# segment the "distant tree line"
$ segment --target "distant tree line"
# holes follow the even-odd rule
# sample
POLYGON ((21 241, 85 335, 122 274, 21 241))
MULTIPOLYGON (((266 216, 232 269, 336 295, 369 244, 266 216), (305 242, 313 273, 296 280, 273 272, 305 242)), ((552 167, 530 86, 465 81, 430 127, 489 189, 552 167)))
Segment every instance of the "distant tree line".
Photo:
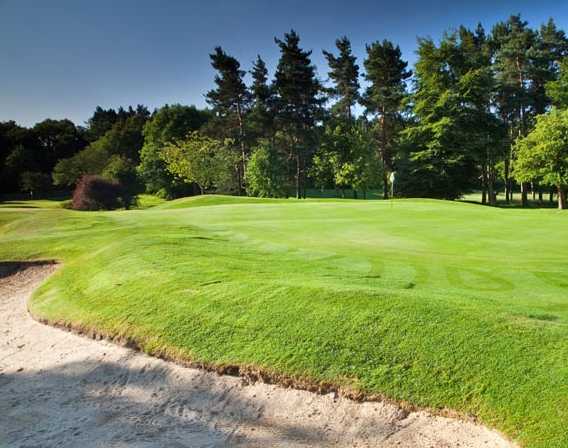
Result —
POLYGON ((205 94, 209 109, 200 110, 192 106, 167 105, 151 113, 145 106, 114 110, 98 107, 83 128, 67 120, 47 120, 25 129, 12 121, 0 123, 0 192, 23 192, 34 196, 55 188, 72 189, 84 175, 97 175, 124 186, 132 197, 143 191, 169 197, 211 192, 270 197, 306 197, 308 188, 333 189, 342 197, 348 191, 365 198, 370 190, 380 189, 384 199, 393 195, 455 199, 468 192, 481 191, 482 203, 496 205, 498 192, 503 190, 506 203, 519 191, 523 207, 528 204, 529 193, 542 202, 556 195, 560 207, 565 207, 568 172, 568 38, 551 20, 534 30, 517 14, 485 31, 480 24, 474 30, 463 27, 445 34, 438 42, 426 37, 418 40, 417 61, 412 72, 396 44, 386 40, 369 43, 360 67, 347 37, 338 38, 335 49, 322 51, 330 70, 325 80, 318 79, 311 52, 302 48, 299 36, 294 30, 275 40, 281 55, 272 77, 260 55, 252 64, 248 78, 239 61, 218 46, 209 56, 216 73, 212 90, 205 94))

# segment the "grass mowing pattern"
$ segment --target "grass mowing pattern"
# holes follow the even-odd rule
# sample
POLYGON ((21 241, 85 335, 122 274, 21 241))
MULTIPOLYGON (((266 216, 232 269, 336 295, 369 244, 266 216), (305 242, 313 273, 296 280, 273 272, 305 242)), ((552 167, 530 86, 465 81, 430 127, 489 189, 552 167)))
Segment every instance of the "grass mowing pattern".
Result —
POLYGON ((503 210, 467 204, 427 200, 401 200, 395 201, 265 200, 208 196, 174 201, 144 210, 108 212, 77 212, 55 208, 15 208, 9 205, 0 207, 0 260, 58 258, 66 265, 36 293, 30 306, 34 315, 135 338, 149 351, 168 350, 205 363, 254 365, 270 371, 339 384, 433 408, 447 407, 473 414, 529 447, 567 447, 568 437, 568 215, 554 210, 503 210))

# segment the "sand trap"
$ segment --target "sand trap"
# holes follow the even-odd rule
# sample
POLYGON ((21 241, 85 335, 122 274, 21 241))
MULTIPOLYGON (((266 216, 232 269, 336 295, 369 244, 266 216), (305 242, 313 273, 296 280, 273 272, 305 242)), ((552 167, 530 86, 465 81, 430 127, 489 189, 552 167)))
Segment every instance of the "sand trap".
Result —
POLYGON ((263 384, 246 385, 238 378, 182 367, 103 341, 95 341, 40 324, 29 317, 25 304, 33 289, 57 267, 51 265, 2 263, 0 270, 0 447, 198 447, 244 446, 251 447, 311 447, 315 446, 368 447, 515 447, 494 431, 471 423, 416 412, 408 414, 392 404, 373 402, 358 403, 331 395, 321 395, 263 384))

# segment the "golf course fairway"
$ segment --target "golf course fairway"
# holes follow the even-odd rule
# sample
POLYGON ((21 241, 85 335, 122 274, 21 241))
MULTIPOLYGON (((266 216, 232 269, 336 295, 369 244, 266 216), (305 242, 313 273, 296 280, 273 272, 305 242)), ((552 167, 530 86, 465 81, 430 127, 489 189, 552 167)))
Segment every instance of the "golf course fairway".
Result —
POLYGON ((464 416, 472 415, 526 447, 568 447, 568 213, 549 209, 500 209, 465 203, 428 200, 365 201, 345 200, 269 200, 220 196, 203 196, 167 202, 144 210, 104 212, 76 212, 41 201, 0 204, 0 260, 59 260, 63 266, 36 292, 29 306, 34 318, 132 341, 146 352, 210 366, 240 366, 273 378, 304 383, 333 385, 370 397, 381 397, 432 409, 452 409, 464 416))

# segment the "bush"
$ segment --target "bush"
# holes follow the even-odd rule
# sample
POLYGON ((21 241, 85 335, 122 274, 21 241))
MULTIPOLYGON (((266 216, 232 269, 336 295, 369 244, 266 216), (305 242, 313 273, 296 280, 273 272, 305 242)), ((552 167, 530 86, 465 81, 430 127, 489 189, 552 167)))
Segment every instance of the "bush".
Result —
POLYGON ((78 182, 73 194, 72 203, 72 208, 76 210, 110 210, 131 205, 124 203, 124 189, 118 182, 108 180, 100 176, 92 175, 84 175, 78 182))
POLYGON ((288 195, 286 180, 283 173, 286 173, 286 167, 276 150, 269 145, 265 143, 259 146, 253 153, 248 162, 245 175, 247 187, 247 193, 252 196, 263 197, 287 197, 288 195))

